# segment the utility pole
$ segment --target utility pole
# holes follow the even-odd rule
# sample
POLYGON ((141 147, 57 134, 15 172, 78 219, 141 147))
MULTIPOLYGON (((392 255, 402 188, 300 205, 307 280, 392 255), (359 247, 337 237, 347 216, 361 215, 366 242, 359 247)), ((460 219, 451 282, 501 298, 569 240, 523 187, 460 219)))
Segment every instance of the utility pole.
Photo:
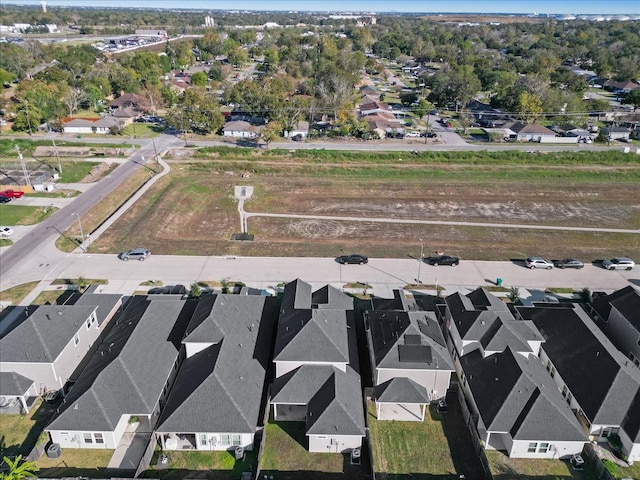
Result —
POLYGON ((72 215, 75 215, 77 218, 80 229, 82 244, 84 244, 85 238, 83 232, 80 216, 79 214, 74 212, 72 215))
POLYGON ((30 179, 29 173, 25 162, 22 154, 18 145, 14 145, 14 147, 18 154, 23 172, 24 177, 28 186, 32 188, 32 185, 30 179))
POLYGON ((152 139, 152 142, 154 149, 155 156, 156 162, 159 166, 159 158, 155 143, 155 139, 152 139))
POLYGON ((28 106, 28 101, 26 100, 23 102, 25 103, 25 107, 27 120, 29 132, 30 137, 32 134, 32 128, 31 126, 29 113, 28 106))
POLYGON ((60 174, 62 173, 62 169, 60 159, 58 154, 57 147, 55 141, 54 132, 51 132, 52 136, 52 142, 54 149, 54 150, 58 165, 58 170, 60 174))
POLYGON ((424 251, 423 238, 419 238, 421 247, 419 260, 418 269, 417 279, 418 285, 421 285, 420 275, 421 273, 421 266, 423 262, 424 255, 424 251))

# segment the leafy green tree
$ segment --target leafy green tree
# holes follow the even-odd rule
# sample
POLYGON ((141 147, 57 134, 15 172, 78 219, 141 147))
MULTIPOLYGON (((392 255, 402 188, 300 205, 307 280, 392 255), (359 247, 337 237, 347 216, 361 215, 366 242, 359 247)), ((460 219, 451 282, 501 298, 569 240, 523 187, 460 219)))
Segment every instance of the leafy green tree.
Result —
POLYGON ((190 289, 189 296, 195 298, 199 298, 202 294, 202 289, 199 283, 195 282, 191 284, 190 289))
POLYGON ((426 100, 422 98, 418 101, 418 103, 414 108, 414 113, 420 118, 424 117, 430 110, 432 107, 430 103, 426 100))
POLYGON ((621 103, 631 105, 633 105, 634 109, 640 108, 640 88, 636 88, 633 90, 624 97, 621 103))
POLYGON ((518 103, 518 112, 523 120, 527 122, 535 121, 543 111, 542 100, 534 94, 527 91, 522 91, 519 96, 518 103))
POLYGON ((18 77, 15 74, 8 71, 2 68, 0 68, 0 83, 9 83, 18 77))
POLYGON ((224 76, 222 67, 221 63, 217 62, 215 62, 210 68, 208 73, 209 77, 211 80, 219 82, 224 80, 224 76))
POLYGON ((30 477, 36 477, 36 474, 39 470, 35 462, 30 462, 28 461, 22 462, 22 455, 19 455, 13 460, 7 457, 3 457, 4 462, 9 468, 7 472, 0 474, 0 480, 21 480, 30 477))
POLYGON ((208 80, 207 74, 202 71, 198 71, 200 72, 196 72, 191 75, 191 81, 192 85, 200 87, 206 87, 208 80))
POLYGON ((412 104, 417 101, 418 95, 414 92, 401 92, 400 95, 400 100, 403 105, 408 106, 412 104))

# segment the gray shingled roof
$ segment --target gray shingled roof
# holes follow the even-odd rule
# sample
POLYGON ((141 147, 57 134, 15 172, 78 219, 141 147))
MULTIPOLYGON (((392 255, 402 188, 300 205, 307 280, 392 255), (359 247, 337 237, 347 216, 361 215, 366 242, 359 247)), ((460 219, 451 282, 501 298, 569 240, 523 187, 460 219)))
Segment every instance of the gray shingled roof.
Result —
POLYGON ((488 431, 510 432, 512 438, 522 440, 586 441, 587 437, 576 418, 537 357, 531 355, 526 358, 508 348, 503 352, 483 358, 479 350, 461 357, 461 364, 480 415, 488 431))
POLYGON ((99 326, 106 320, 107 316, 118 304, 122 302, 122 295, 118 294, 98 294, 85 292, 85 293, 72 295, 65 305, 86 306, 96 306, 97 308, 96 315, 99 326))
POLYGON ((338 362, 343 363, 349 362, 349 353, 346 314, 344 310, 313 309, 311 310, 300 310, 284 319, 281 316, 278 325, 274 356, 274 361, 338 362))
POLYGON ((209 347, 186 359, 179 373, 159 422, 158 432, 233 432, 254 433, 259 421, 259 414, 277 306, 274 297, 226 295, 209 295, 200 299, 184 342, 207 343, 209 347))
POLYGON ((455 369, 446 346, 443 335, 433 312, 373 311, 367 311, 366 315, 369 325, 369 331, 377 368, 412 370, 448 370, 452 371, 455 369), (401 346, 411 344, 429 350, 429 361, 407 361, 401 358, 401 346))
POLYGON ((184 331, 179 325, 183 316, 191 317, 186 300, 170 299, 157 300, 144 296, 136 296, 130 302, 92 358, 69 394, 59 413, 48 426, 46 430, 112 431, 123 415, 147 415, 152 413, 159 400, 171 371, 178 357, 179 343, 184 331))
POLYGON ((304 365, 274 380, 272 391, 272 403, 307 405, 307 434, 365 435, 365 431, 363 402, 359 375, 351 367, 347 367, 346 373, 332 366, 304 365))
POLYGON ((40 306, 27 318, 0 339, 0 361, 7 362, 52 363, 56 359, 95 310, 97 306, 67 306, 46 305, 40 306))
POLYGON ((375 399, 376 403, 394 403, 417 404, 427 404, 431 402, 425 387, 408 378, 400 377, 396 377, 375 387, 375 399))
POLYGON ((542 348, 546 353, 587 417, 592 423, 607 425, 620 425, 627 414, 640 385, 640 371, 629 362, 627 358, 618 351, 581 308, 570 309, 547 306, 517 307, 518 311, 523 318, 532 320, 545 339, 542 348))
POLYGON ((34 381, 16 372, 0 372, 0 395, 5 396, 20 396, 25 394, 34 383, 34 381))
POLYGON ((633 286, 630 285, 622 289, 616 291, 611 294, 597 298, 592 304, 602 318, 608 319, 611 309, 614 308, 640 333, 640 291, 636 290, 633 286))

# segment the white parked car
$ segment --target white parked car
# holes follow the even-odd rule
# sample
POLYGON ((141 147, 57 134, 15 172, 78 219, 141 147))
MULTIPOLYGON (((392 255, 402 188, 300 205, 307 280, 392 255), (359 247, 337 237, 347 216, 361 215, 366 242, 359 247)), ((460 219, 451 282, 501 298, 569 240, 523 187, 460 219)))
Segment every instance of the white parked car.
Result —
POLYGON ((616 258, 605 260, 602 263, 603 268, 610 270, 614 270, 618 269, 630 271, 635 266, 635 262, 632 259, 624 257, 616 257, 616 258))
POLYGON ((13 234, 14 233, 13 229, 9 227, 1 226, 0 229, 0 237, 7 237, 13 234))
POLYGON ((528 257, 525 262, 526 267, 531 269, 536 268, 540 268, 551 269, 553 268, 553 264, 551 261, 541 257, 528 257))
POLYGON ((409 131, 405 133, 405 138, 410 137, 420 137, 420 132, 418 131, 409 131))

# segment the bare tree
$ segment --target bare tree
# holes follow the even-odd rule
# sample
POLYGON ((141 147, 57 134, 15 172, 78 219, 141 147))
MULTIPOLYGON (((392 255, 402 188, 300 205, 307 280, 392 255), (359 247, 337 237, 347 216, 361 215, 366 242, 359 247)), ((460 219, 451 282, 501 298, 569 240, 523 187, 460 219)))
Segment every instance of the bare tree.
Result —
POLYGON ((63 101, 69 112, 69 116, 74 115, 72 114, 78 110, 80 104, 86 100, 86 95, 82 90, 75 88, 70 88, 64 96, 63 101))

